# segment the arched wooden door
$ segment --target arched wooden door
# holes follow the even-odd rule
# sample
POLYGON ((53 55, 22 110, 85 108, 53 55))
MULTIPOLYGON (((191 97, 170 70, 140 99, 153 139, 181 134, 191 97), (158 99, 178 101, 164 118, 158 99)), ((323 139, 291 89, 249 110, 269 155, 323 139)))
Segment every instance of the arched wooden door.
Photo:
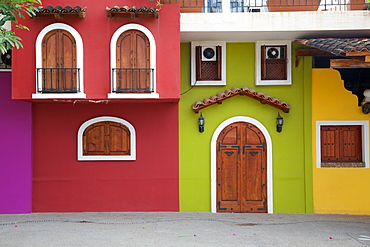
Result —
POLYGON ((116 85, 118 92, 141 93, 150 92, 150 45, 148 37, 143 32, 136 30, 129 30, 120 35, 117 41, 116 62, 117 69, 116 76, 117 80, 116 85))
POLYGON ((262 213, 267 212, 267 163, 266 140, 261 130, 251 123, 243 122, 237 122, 231 124, 224 128, 218 137, 217 142, 217 212, 251 212, 262 213))
POLYGON ((47 93, 73 93, 77 92, 77 73, 76 42, 73 36, 67 31, 59 29, 51 31, 44 36, 42 43, 42 70, 43 68, 42 92, 47 93))

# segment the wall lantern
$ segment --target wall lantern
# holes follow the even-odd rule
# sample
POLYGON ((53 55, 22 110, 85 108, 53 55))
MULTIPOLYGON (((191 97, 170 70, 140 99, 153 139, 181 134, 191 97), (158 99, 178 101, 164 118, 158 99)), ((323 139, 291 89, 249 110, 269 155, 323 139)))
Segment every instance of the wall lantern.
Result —
POLYGON ((202 113, 201 113, 199 118, 198 119, 199 132, 202 133, 204 132, 204 127, 205 121, 203 115, 202 117, 202 113))
POLYGON ((280 132, 282 131, 282 127, 284 123, 284 121, 283 116, 282 118, 278 112, 278 115, 276 119, 276 128, 277 132, 281 133, 280 132))

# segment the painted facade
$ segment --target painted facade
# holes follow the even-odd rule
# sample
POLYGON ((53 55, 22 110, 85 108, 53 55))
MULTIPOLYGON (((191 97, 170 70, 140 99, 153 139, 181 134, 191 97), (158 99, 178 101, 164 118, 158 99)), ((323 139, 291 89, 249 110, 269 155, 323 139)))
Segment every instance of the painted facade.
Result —
MULTIPOLYGON (((313 153, 313 170, 314 202, 314 213, 344 214, 370 214, 369 198, 367 196, 369 188, 369 168, 318 168, 316 160, 317 151, 316 134, 315 125, 317 121, 335 121, 339 123, 346 121, 364 121, 368 123, 370 116, 362 114, 361 107, 357 106, 357 97, 343 88, 343 82, 338 71, 331 69, 313 69, 312 76, 312 93, 313 153)), ((367 146, 364 151, 369 153, 369 147, 367 146)), ((369 139, 368 134, 365 138, 369 139)))
MULTIPOLYGON (((72 2, 76 6, 87 7, 85 18, 62 16, 61 20, 52 15, 22 21, 31 31, 19 31, 25 49, 15 50, 13 56, 12 86, 10 90, 10 72, 0 72, 3 101, 1 109, 3 135, 8 142, 1 142, 4 162, 0 165, 0 202, 0 213, 60 212, 159 211, 218 212, 235 210, 219 203, 219 173, 230 180, 230 174, 220 173, 220 136, 226 136, 225 129, 236 123, 256 129, 262 141, 263 157, 262 175, 267 180, 258 185, 264 187, 264 202, 243 210, 247 212, 370 214, 367 196, 369 163, 363 168, 319 168, 318 157, 317 122, 322 121, 344 123, 350 121, 359 122, 366 126, 365 137, 368 143, 368 118, 357 105, 357 98, 344 88, 338 72, 332 69, 312 69, 312 57, 305 56, 296 61, 296 49, 304 47, 292 41, 305 35, 318 36, 317 30, 344 36, 353 31, 364 33, 370 22, 364 13, 327 11, 311 12, 234 14, 230 12, 230 2, 222 1, 222 13, 203 14, 181 13, 181 26, 179 5, 163 5, 157 17, 122 17, 107 14, 106 8, 118 5, 116 1, 77 1, 72 2), (36 69, 43 66, 43 39, 52 29, 70 33, 76 41, 76 66, 80 68, 81 93, 39 93, 36 69), (122 33, 129 30, 139 31, 147 37, 150 50, 149 66, 155 69, 153 93, 123 94, 114 92, 112 78, 116 75, 112 71, 117 60, 116 43, 122 33), (130 126, 132 154, 127 158, 114 157, 109 160, 82 157, 81 130, 88 123, 97 119, 117 120, 130 126), (194 52, 191 42, 198 44, 222 45, 222 82, 209 85, 205 81, 194 86, 195 68, 192 59, 194 52), (267 43, 271 45, 289 44, 288 69, 292 79, 272 85, 260 78, 260 45, 267 43), (288 113, 250 97, 236 96, 202 109, 196 114, 192 108, 194 102, 234 88, 248 87, 292 105, 288 113), (277 132, 276 121, 278 113, 285 119, 281 132, 277 132), (198 119, 200 112, 205 119, 204 133, 199 132, 198 119), (332 19, 348 20, 333 26, 332 19), (17 155, 21 147, 24 155, 17 155)), ((155 2, 127 0, 122 6, 155 6, 155 2)), ((43 6, 72 5, 63 0, 43 0, 43 6)), ((246 152, 235 147, 226 151, 226 155, 246 152)), ((248 154, 259 155, 255 150, 248 150, 248 154)), ((365 144, 365 153, 369 153, 369 145, 365 144)), ((257 187, 247 179, 248 186, 257 187)), ((241 131, 235 135, 248 135, 241 131)))
MULTIPOLYGON (((64 16, 60 19, 55 19, 54 15, 40 16, 34 19, 27 19, 22 23, 30 28, 32 32, 19 32, 23 40, 24 49, 14 50, 12 99, 28 101, 28 107, 32 107, 32 212, 131 211, 179 211, 178 180, 178 119, 179 81, 179 7, 174 5, 162 7, 159 18, 151 17, 108 17, 106 7, 113 7, 117 5, 117 1, 73 1, 74 6, 86 7, 86 18, 64 16), (116 40, 123 32, 132 30, 147 38, 150 51, 150 67, 154 69, 154 74, 150 77, 154 84, 154 92, 133 94, 115 93, 111 87, 113 83, 111 76, 116 61, 110 59, 116 55, 116 40), (80 71, 81 92, 73 93, 65 92, 61 93, 39 92, 36 86, 36 69, 45 65, 42 56, 49 51, 43 47, 50 47, 44 37, 55 29, 71 35, 75 41, 77 65, 80 71), (120 122, 129 123, 130 152, 136 154, 129 159, 119 159, 119 156, 104 156, 108 159, 78 159, 80 154, 78 132, 83 123, 100 117, 107 119, 119 119, 120 122)), ((147 1, 129 1, 125 4, 132 6, 156 5, 147 1)), ((64 1, 50 1, 44 0, 42 5, 63 6, 69 5, 64 1)), ((31 163, 23 163, 29 171, 28 181, 30 181, 31 163)), ((48 80, 46 72, 38 80, 48 80)), ((116 145, 111 140, 109 145, 116 145)), ((31 143, 30 135, 27 143, 31 143)))
POLYGON ((31 140, 32 134, 32 118, 31 105, 27 103, 15 101, 11 100, 11 71, 0 72, 0 92, 1 96, 0 117, 1 131, 2 141, 0 142, 1 148, 0 183, 0 213, 8 214, 15 213, 30 213, 32 209, 32 146, 31 140))
MULTIPOLYGON (((255 86, 255 44, 251 42, 227 43, 226 48, 227 57, 226 62, 226 72, 227 82, 225 86, 196 86, 181 96, 180 107, 180 211, 215 211, 215 199, 212 193, 214 185, 214 178, 211 171, 215 169, 214 161, 212 150, 216 144, 214 142, 214 134, 224 121, 247 118, 266 129, 266 136, 271 140, 271 144, 268 148, 270 152, 268 159, 272 159, 268 169, 268 188, 269 212, 292 212, 309 213, 313 211, 312 189, 311 138, 311 118, 310 114, 311 104, 311 58, 305 58, 297 68, 293 67, 293 78, 292 85, 276 86, 255 86), (222 104, 216 104, 200 110, 205 119, 205 129, 203 133, 198 132, 197 120, 199 116, 190 107, 196 101, 209 97, 227 89, 244 86, 249 87, 284 101, 292 105, 291 111, 286 113, 248 97, 238 96, 225 100, 222 104), (285 122, 281 133, 276 132, 276 118, 279 112, 284 118, 285 122)), ((181 43, 181 89, 184 93, 190 86, 190 43, 181 43)))

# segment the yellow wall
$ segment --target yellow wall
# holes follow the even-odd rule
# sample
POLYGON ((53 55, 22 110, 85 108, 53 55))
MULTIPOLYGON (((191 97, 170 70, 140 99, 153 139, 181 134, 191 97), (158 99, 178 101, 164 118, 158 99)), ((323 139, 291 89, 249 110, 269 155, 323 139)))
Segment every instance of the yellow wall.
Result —
POLYGON ((370 214, 370 168, 316 168, 316 121, 349 120, 362 120, 370 121, 370 115, 362 114, 361 107, 357 106, 357 97, 345 89, 343 81, 341 80, 339 72, 333 69, 313 69, 312 80, 312 104, 313 136, 313 177, 314 209, 314 213, 343 214, 370 214))

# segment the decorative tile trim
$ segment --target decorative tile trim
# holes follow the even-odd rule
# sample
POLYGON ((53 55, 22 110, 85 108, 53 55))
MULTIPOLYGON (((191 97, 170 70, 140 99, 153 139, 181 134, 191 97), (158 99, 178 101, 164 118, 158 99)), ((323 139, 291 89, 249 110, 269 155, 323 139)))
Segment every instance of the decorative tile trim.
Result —
POLYGON ((201 108, 202 109, 214 104, 222 104, 222 101, 237 95, 244 95, 259 101, 263 104, 269 105, 279 109, 286 113, 290 113, 289 112, 291 105, 279 100, 278 98, 274 97, 273 98, 268 95, 261 92, 258 92, 245 86, 241 88, 233 87, 230 91, 229 89, 224 92, 219 92, 215 95, 213 95, 208 98, 206 98, 202 101, 196 101, 192 106, 193 111, 197 114, 201 108))
POLYGON ((364 162, 352 162, 354 163, 346 162, 321 162, 321 168, 347 168, 345 167, 352 168, 364 168, 366 167, 366 163, 364 162))

